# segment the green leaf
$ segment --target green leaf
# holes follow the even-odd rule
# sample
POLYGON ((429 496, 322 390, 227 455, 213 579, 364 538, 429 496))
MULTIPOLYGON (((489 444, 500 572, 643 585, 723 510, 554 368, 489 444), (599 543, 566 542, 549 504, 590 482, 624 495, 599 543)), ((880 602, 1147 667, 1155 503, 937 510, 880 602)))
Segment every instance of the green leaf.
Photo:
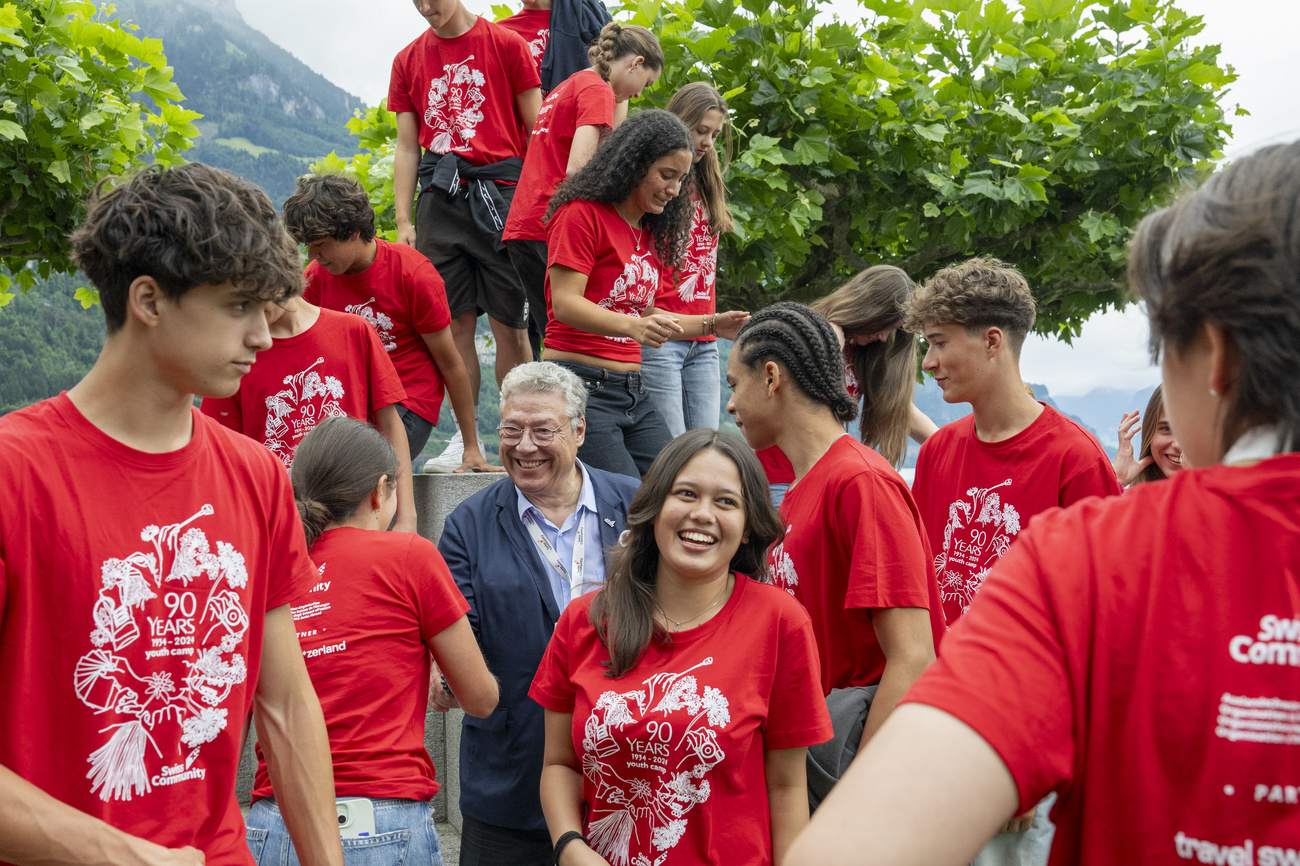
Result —
POLYGON ((761 162, 765 162, 775 165, 782 165, 788 163, 779 145, 779 139, 758 134, 751 137, 749 144, 745 151, 741 156, 741 160, 758 169, 761 162))
POLYGON ((0 308, 7 306, 17 295, 0 290, 0 308))
POLYGON ((1024 20, 1029 22, 1054 19, 1065 15, 1072 11, 1074 4, 1074 0, 1023 0, 1022 4, 1024 20))
POLYGON ((69 183, 71 178, 68 162, 65 160, 57 160, 49 163, 47 169, 50 173, 62 183, 69 183))
POLYGON ((926 140, 936 142, 943 142, 946 135, 946 129, 942 124, 935 123, 931 124, 913 124, 912 129, 917 135, 926 140))
POLYGON ((27 135, 19 124, 8 120, 0 120, 0 136, 8 140, 12 140, 18 138, 24 141, 28 141, 27 135))
POLYGON ((100 296, 97 290, 81 287, 74 292, 74 299, 80 302, 84 310, 94 306, 100 304, 100 296))
POLYGON ((1006 197, 1002 188, 988 176, 989 172, 981 172, 979 176, 969 176, 962 185, 962 194, 979 196, 1000 201, 1006 197))
POLYGON ((513 15, 515 10, 509 4, 493 4, 491 10, 494 21, 498 22, 513 15))
POLYGON ((964 156, 959 148, 953 148, 950 155, 950 174, 955 176, 969 166, 969 160, 964 156))
POLYGON ((936 218, 940 216, 941 212, 937 205, 932 202, 926 202, 923 206, 923 212, 926 217, 932 218, 936 218))
POLYGON ((746 91, 746 85, 741 85, 731 89, 724 93, 723 96, 724 101, 729 101, 733 99, 746 91))

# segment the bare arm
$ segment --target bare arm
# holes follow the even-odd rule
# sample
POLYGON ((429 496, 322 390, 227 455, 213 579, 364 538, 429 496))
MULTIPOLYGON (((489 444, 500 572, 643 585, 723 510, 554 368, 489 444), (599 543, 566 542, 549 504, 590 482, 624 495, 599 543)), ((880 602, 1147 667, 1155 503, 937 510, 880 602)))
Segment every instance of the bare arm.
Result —
POLYGON ((447 389, 458 426, 462 434, 464 445, 463 463, 455 472, 474 471, 486 471, 499 472, 504 470, 488 463, 480 452, 474 412, 473 394, 470 387, 468 373, 452 338, 450 328, 444 328, 435 332, 421 335, 432 356, 447 389))
POLYGON ((397 234, 398 242, 412 246, 416 243, 412 215, 418 168, 421 156, 418 136, 419 132, 419 117, 413 112, 398 112, 396 119, 398 136, 394 156, 393 171, 397 234))
POLYGON ((21 866, 60 866, 64 864, 82 866, 202 866, 204 855, 195 848, 169 849, 130 835, 109 825, 58 800, 5 767, 0 766, 0 861, 21 866))
POLYGON ((485 718, 495 710, 499 701, 498 682, 488 669, 467 618, 463 616, 433 638, 431 648, 438 668, 446 678, 460 706, 473 717, 485 718))
POLYGON ((628 99, 620 102, 616 102, 613 113, 612 128, 617 128, 627 118, 630 105, 628 99))
POLYGON ((554 265, 549 268, 551 283, 551 302, 557 320, 586 333, 604 336, 628 337, 640 344, 657 348, 663 345, 669 334, 684 332, 675 315, 647 310, 647 315, 639 318, 608 310, 586 299, 584 293, 588 276, 565 266, 554 265))
POLYGON ((541 90, 539 86, 516 95, 516 105, 523 123, 525 146, 531 137, 529 134, 533 128, 542 103, 541 90))
POLYGON ((995 751, 976 732, 951 715, 928 706, 909 703, 899 709, 852 764, 788 852, 785 866, 821 866, 826 863, 883 866, 965 866, 1017 805, 1019 799, 1011 775, 995 751))
POLYGON ((918 444, 922 444, 939 429, 932 420, 913 404, 910 408, 909 429, 909 437, 918 444))
POLYGON ((566 176, 571 176, 582 168, 596 151, 599 145, 600 139, 601 127, 590 125, 585 125, 577 128, 574 134, 566 167, 566 176))
POLYGON ((676 319, 683 330, 669 334, 667 341, 677 341, 690 340, 711 334, 734 341, 740 329, 749 319, 749 313, 742 311, 728 311, 709 316, 673 313, 652 308, 646 315, 668 315, 676 319), (712 317, 712 323, 707 322, 712 317))
MULTIPOLYGON (((575 831, 581 833, 583 828, 582 815, 583 806, 582 779, 572 741, 572 714, 545 710, 545 727, 546 735, 544 761, 541 779, 541 803, 553 844, 566 832, 575 831)), ((558 866, 609 866, 606 861, 579 839, 564 847, 558 866)))
POLYGON ((329 743, 321 708, 303 660, 288 604, 267 612, 260 673, 254 704, 254 721, 279 806, 301 864, 342 866, 342 853, 334 803, 334 783, 329 743))
POLYGON ((404 426, 394 404, 379 410, 376 414, 376 428, 392 446, 397 455, 397 466, 396 491, 397 499, 396 520, 393 529, 400 532, 416 532, 417 525, 409 451, 409 445, 404 426))
POLYGON ((920 608, 881 608, 872 610, 872 624, 886 661, 885 669, 868 715, 858 750, 860 754, 870 739, 880 728, 907 691, 924 670, 935 658, 935 654, 928 609, 920 608))
POLYGON ((765 776, 771 819, 771 841, 774 866, 781 866, 790 846, 809 821, 809 808, 806 777, 806 748, 796 748, 765 751, 764 762, 765 776))

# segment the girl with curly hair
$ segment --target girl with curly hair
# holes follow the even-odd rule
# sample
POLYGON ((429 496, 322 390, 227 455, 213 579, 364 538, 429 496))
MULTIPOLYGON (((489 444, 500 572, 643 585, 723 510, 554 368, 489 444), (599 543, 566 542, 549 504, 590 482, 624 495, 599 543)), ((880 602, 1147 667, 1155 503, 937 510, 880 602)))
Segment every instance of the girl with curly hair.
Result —
POLYGON ((533 129, 519 182, 502 235, 512 262, 527 293, 530 315, 529 330, 535 356, 545 335, 547 313, 545 286, 547 261, 546 232, 543 218, 550 199, 559 183, 582 168, 594 154, 601 140, 625 119, 629 102, 657 80, 664 66, 662 51, 654 34, 647 28, 610 22, 601 31, 599 39, 588 51, 592 67, 569 76, 546 96, 533 129))
POLYGON ((762 471, 748 446, 732 434, 698 428, 674 440, 651 466, 629 510, 624 542, 612 551, 604 589, 575 600, 561 616, 529 694, 545 708, 546 742, 541 800, 560 866, 665 862, 690 866, 720 863, 769 864, 780 861, 787 845, 809 818, 804 772, 806 747, 830 738, 830 723, 818 686, 818 661, 808 616, 787 593, 767 583, 766 550, 781 534, 780 518, 769 503, 762 471))
MULTIPOLYGON (((729 160, 731 139, 726 103, 716 89, 706 82, 692 82, 682 87, 671 99, 666 108, 681 118, 691 133, 693 148, 691 202, 693 211, 688 244, 680 267, 662 272, 657 308, 675 314, 713 315, 716 311, 716 287, 719 236, 734 228, 722 179, 724 168, 714 142, 726 131, 724 151, 729 160)), ((643 371, 646 387, 674 436, 698 427, 718 428, 720 397, 716 335, 706 334, 657 348, 643 348, 643 371)))
POLYGON ((680 263, 687 241, 692 210, 689 197, 680 195, 691 171, 692 143, 688 130, 676 116, 660 109, 637 113, 617 129, 584 168, 560 185, 548 208, 547 338, 542 358, 562 364, 582 378, 589 391, 586 439, 578 455, 585 464, 639 478, 672 436, 649 398, 641 380, 641 348, 711 334, 733 338, 748 315, 734 312, 706 316, 665 313, 653 307, 662 269, 680 263))

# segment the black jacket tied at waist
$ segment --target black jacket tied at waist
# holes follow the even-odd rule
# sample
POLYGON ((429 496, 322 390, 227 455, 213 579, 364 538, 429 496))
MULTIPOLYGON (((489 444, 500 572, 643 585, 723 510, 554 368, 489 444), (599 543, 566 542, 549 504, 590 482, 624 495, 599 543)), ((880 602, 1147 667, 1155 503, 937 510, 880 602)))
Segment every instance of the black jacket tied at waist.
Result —
POLYGON ((470 210, 475 224, 493 243, 498 252, 505 248, 501 236, 508 213, 508 204, 497 188, 495 181, 518 182, 523 166, 523 158, 513 157, 483 166, 474 165, 455 153, 440 154, 425 150, 418 169, 418 184, 421 194, 437 189, 450 198, 460 193, 462 180, 470 203, 470 210))

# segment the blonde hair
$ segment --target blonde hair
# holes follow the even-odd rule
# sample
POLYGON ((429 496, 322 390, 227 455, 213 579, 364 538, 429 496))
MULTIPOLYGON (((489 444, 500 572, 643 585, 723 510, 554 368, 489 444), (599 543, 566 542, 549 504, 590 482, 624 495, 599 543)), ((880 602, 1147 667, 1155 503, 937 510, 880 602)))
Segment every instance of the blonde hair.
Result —
POLYGON ((622 25, 612 22, 603 27, 596 41, 587 51, 592 68, 606 81, 610 79, 611 67, 616 59, 629 55, 643 56, 645 65, 654 70, 663 71, 664 61, 662 50, 653 32, 644 27, 636 25, 622 25))
POLYGON ((676 92, 665 108, 675 114, 691 129, 701 122, 709 110, 718 110, 723 114, 724 149, 725 161, 720 164, 716 148, 711 147, 692 171, 695 187, 708 215, 710 229, 716 236, 734 230, 734 222, 726 201, 726 193, 722 175, 726 170, 732 154, 731 125, 726 102, 718 91, 707 82, 693 82, 685 85, 676 92))
POLYGON ((898 267, 879 265, 865 269, 829 295, 812 304, 812 308, 843 329, 846 347, 854 336, 875 333, 894 326, 887 339, 862 346, 854 345, 849 348, 849 364, 857 380, 861 402, 861 442, 877 450, 894 466, 900 465, 906 453, 912 397, 915 383, 916 335, 897 328, 906 306, 916 289, 915 282, 898 267))
POLYGON ((1005 332, 1014 355, 1018 358, 1025 339, 1033 327, 1036 316, 1036 302, 1025 279, 1016 268, 997 259, 975 257, 961 264, 942 269, 931 277, 916 291, 908 305, 904 323, 907 330, 921 334, 926 326, 954 324, 962 326, 971 334, 988 327, 998 327, 1005 332))

